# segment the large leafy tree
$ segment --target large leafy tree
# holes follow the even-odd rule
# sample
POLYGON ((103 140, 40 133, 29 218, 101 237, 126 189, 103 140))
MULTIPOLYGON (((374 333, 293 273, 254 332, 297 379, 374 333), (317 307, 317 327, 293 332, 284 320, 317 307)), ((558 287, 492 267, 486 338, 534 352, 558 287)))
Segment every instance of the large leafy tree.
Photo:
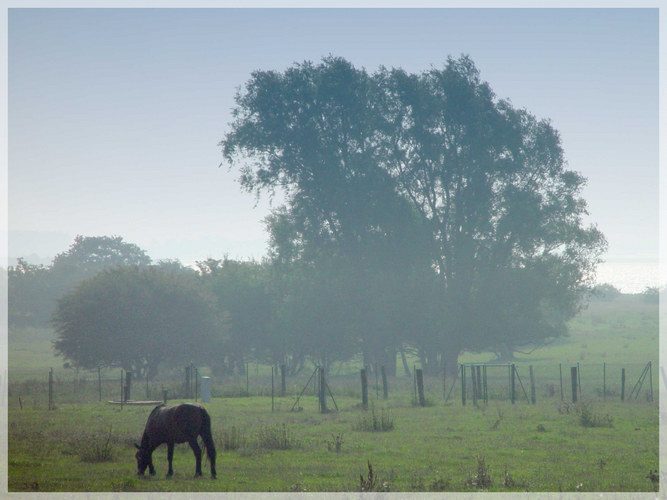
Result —
POLYGON ((585 226, 586 205, 580 194, 585 179, 567 168, 558 133, 549 123, 496 97, 469 57, 448 60, 444 67, 416 74, 382 68, 372 76, 340 58, 326 57, 319 65, 300 63, 282 73, 257 71, 237 96, 232 128, 221 143, 226 160, 240 166, 242 187, 257 193, 282 188, 287 194, 287 206, 269 218, 274 262, 284 265, 298 261, 317 267, 329 261, 359 277, 362 287, 347 286, 350 294, 358 293, 352 309, 339 312, 357 320, 361 351, 382 342, 394 346, 406 339, 416 345, 428 370, 442 363, 455 370, 457 356, 463 349, 492 349, 509 357, 518 345, 538 343, 565 332, 565 321, 576 312, 583 292, 591 285, 595 266, 606 243, 597 228, 585 226), (409 311, 399 307, 406 302, 421 306, 409 311), (390 327, 402 323, 404 338, 390 327))
POLYGON ((450 367, 462 348, 493 349, 509 357, 517 345, 539 342, 565 333, 565 321, 577 312, 582 293, 593 284, 595 266, 606 245, 603 235, 593 226, 585 227, 586 204, 580 193, 585 180, 577 173, 567 169, 558 133, 547 120, 538 120, 525 110, 517 110, 507 101, 497 99, 469 57, 448 60, 443 69, 433 69, 420 75, 410 75, 401 70, 383 71, 377 75, 385 92, 384 113, 386 120, 386 167, 431 229, 438 247, 435 265, 446 293, 447 338, 440 355, 449 355, 450 367))
POLYGON ((216 299, 218 309, 225 317, 228 333, 214 366, 215 370, 221 372, 230 372, 235 370, 241 374, 245 372, 245 362, 251 358, 267 361, 271 360, 267 338, 273 315, 273 306, 269 275, 265 265, 252 261, 236 261, 225 258, 220 260, 212 259, 197 262, 197 266, 205 286, 216 299))
MULTIPOLYGON (((240 165, 242 187, 258 193, 283 188, 287 197, 287 207, 275 212, 268 222, 272 238, 272 255, 275 261, 288 265, 297 261, 306 266, 293 268, 303 275, 310 275, 314 282, 302 285, 312 287, 333 269, 337 274, 336 287, 347 276, 347 296, 356 298, 345 305, 330 294, 329 314, 345 319, 348 326, 335 329, 322 320, 317 328, 309 329, 314 345, 350 339, 349 331, 353 330, 358 338, 356 348, 362 350, 366 362, 378 361, 386 347, 393 349, 396 342, 391 329, 386 328, 386 315, 378 311, 378 300, 385 300, 372 289, 387 291, 379 281, 409 271, 416 262, 424 262, 423 233, 408 202, 397 193, 395 182, 382 164, 377 106, 380 95, 372 78, 343 59, 328 57, 318 65, 306 62, 282 72, 256 71, 243 91, 238 94, 232 129, 222 142, 224 156, 231 163, 240 165)), ((313 312, 304 305, 301 312, 304 320, 313 312)), ((323 362, 322 354, 315 356, 323 362)))
POLYGON ((65 274, 76 274, 80 276, 90 277, 107 268, 118 266, 145 266, 151 264, 151 258, 136 244, 125 242, 121 236, 95 236, 89 237, 77 235, 69 248, 54 258, 52 265, 53 271, 65 274))
POLYGON ((15 266, 8 266, 8 324, 13 327, 42 326, 47 325, 54 307, 55 295, 59 292, 54 289, 51 278, 50 268, 42 265, 34 265, 19 257, 15 266))
POLYGON ((224 333, 211 299, 202 294, 196 275, 191 272, 176 272, 156 266, 142 268, 132 266, 109 269, 79 284, 76 288, 59 299, 52 321, 57 334, 54 344, 55 351, 76 366, 84 368, 105 367, 118 367, 151 377, 157 374, 159 364, 163 362, 188 362, 195 360, 204 363, 213 362, 215 353, 220 351, 224 333))

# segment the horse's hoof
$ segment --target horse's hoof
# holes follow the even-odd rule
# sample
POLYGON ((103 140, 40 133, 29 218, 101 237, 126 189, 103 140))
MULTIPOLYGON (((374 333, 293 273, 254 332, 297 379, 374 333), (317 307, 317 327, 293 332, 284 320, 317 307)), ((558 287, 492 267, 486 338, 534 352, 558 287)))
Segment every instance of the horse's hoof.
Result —
POLYGON ((212 476, 211 474, 211 479, 213 480, 217 479, 217 477, 214 473, 212 476))
POLYGON ((171 479, 173 477, 173 473, 170 474, 169 472, 166 476, 167 479, 171 479))

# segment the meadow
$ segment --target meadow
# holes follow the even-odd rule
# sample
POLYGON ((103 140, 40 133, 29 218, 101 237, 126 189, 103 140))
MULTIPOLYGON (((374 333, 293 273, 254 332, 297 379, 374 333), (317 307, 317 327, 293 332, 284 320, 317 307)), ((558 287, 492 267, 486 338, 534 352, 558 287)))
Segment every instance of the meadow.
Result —
MULTIPOLYGON (((151 406, 111 406, 106 401, 118 393, 112 372, 102 402, 98 401, 94 376, 82 384, 52 356, 39 331, 9 336, 8 491, 153 491, 322 492, 345 491, 504 492, 655 491, 659 458, 658 419, 658 308, 633 296, 622 296, 612 302, 594 302, 570 323, 571 336, 527 354, 517 354, 516 367, 526 387, 529 364, 535 368, 537 404, 529 404, 522 391, 513 405, 507 398, 507 379, 503 367, 490 381, 489 403, 461 404, 460 382, 432 377, 425 378, 426 407, 415 406, 412 379, 401 374, 389 380, 390 394, 384 401, 372 375, 369 380, 370 408, 362 409, 357 365, 334 366, 329 382, 338 411, 321 414, 312 390, 305 391, 294 411, 290 411, 310 372, 289 380, 287 396, 274 399, 272 412, 270 368, 250 365, 250 376, 215 381, 212 400, 204 404, 213 418, 212 430, 218 453, 218 479, 210 480, 205 459, 202 478, 194 479, 194 458, 188 445, 177 445, 174 457, 174 478, 166 479, 166 446, 159 447, 153 457, 157 472, 155 477, 138 478, 133 446, 140 438, 151 406), (627 395, 648 362, 653 362, 652 381, 645 381, 639 396, 620 402, 620 368, 627 368, 627 395), (581 400, 573 404, 567 392, 560 398, 560 371, 565 376, 564 385, 569 388, 569 368, 578 364, 581 371, 581 400), (51 365, 61 383, 54 411, 46 408, 42 380, 51 365), (653 385, 654 401, 650 398, 649 385, 653 385), (85 390, 72 391, 76 383, 85 390), (71 378, 70 392, 63 392, 71 378)), ((464 353, 459 362, 491 362, 490 353, 464 353)), ((143 397, 143 386, 137 384, 138 397, 143 397)), ((150 386, 147 395, 161 388, 150 386)))

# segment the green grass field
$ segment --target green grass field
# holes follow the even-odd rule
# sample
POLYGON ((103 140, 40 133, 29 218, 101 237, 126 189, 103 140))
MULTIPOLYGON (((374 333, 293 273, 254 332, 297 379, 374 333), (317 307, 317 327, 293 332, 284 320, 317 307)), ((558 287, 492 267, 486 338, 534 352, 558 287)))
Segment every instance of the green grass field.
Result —
MULTIPOLYGON (((174 460, 175 477, 166 479, 166 446, 160 447, 154 455, 157 476, 137 478, 133 443, 138 442, 151 407, 117 407, 106 403, 114 394, 115 384, 109 384, 102 402, 97 401, 96 384, 92 379, 83 384, 88 392, 56 395, 56 410, 46 410, 42 383, 50 365, 64 383, 74 375, 52 356, 42 332, 10 333, 10 365, 8 430, 8 487, 11 491, 276 491, 291 492, 362 491, 361 476, 369 483, 368 462, 373 468, 374 491, 548 491, 654 491, 656 484, 649 478, 659 465, 657 384, 658 338, 658 308, 626 295, 611 303, 595 302, 571 323, 571 336, 527 355, 517 355, 517 367, 525 386, 530 364, 536 372, 537 405, 529 405, 521 391, 514 406, 506 399, 507 379, 503 367, 490 382, 490 403, 461 406, 460 383, 456 383, 447 402, 442 393, 454 382, 428 376, 425 382, 428 407, 414 407, 410 377, 391 378, 389 400, 376 399, 375 380, 370 379, 371 410, 361 409, 357 366, 345 367, 329 380, 339 411, 320 415, 313 391, 307 390, 294 412, 289 411, 310 373, 289 381, 287 397, 274 399, 275 411, 271 411, 270 368, 250 366, 249 397, 215 397, 226 393, 221 386, 215 387, 213 400, 205 405, 211 415, 218 456, 218 480, 208 478, 208 464, 204 461, 204 478, 194 479, 194 459, 188 445, 177 445, 174 460), (627 369, 628 393, 648 361, 654 364, 652 383, 656 401, 650 402, 648 380, 636 400, 620 402, 619 391, 621 366, 627 369), (569 368, 579 363, 583 400, 575 405, 560 398, 559 367, 566 374, 565 387, 569 385, 569 368), (392 428, 385 431, 367 431, 374 418, 392 428), (606 372, 606 394, 602 392, 603 365, 606 372)), ((490 353, 465 353, 460 362, 491 361, 490 353)), ((245 377, 218 383, 245 387, 245 377)), ((143 396, 140 384, 135 390, 143 396)))
POLYGON ((359 475, 367 476, 367 462, 371 463, 382 489, 395 491, 649 491, 654 489, 646 474, 658 467, 657 411, 654 405, 620 403, 588 404, 589 413, 601 419, 602 427, 585 427, 575 408, 552 400, 538 405, 495 403, 485 406, 438 405, 422 408, 394 404, 378 405, 366 412, 355 407, 356 400, 341 397, 339 412, 321 415, 314 404, 295 414, 282 410, 271 414, 268 398, 214 399, 206 405, 213 418, 213 432, 218 450, 218 480, 210 481, 206 464, 204 478, 193 479, 194 459, 187 445, 177 445, 174 464, 175 477, 166 479, 166 447, 159 448, 153 456, 158 475, 144 479, 136 477, 133 442, 138 441, 150 407, 119 408, 99 403, 63 406, 56 411, 40 410, 11 411, 9 427, 9 491, 359 491, 359 475), (363 420, 370 419, 373 412, 393 423, 393 429, 382 433, 360 430, 363 420), (492 481, 487 485, 475 485, 482 458, 492 481), (268 432, 276 438, 270 442, 259 438, 268 432), (272 449, 273 441, 281 444, 288 449, 272 449), (107 445, 110 456, 100 452, 107 445), (230 438, 234 428, 237 442, 230 438))

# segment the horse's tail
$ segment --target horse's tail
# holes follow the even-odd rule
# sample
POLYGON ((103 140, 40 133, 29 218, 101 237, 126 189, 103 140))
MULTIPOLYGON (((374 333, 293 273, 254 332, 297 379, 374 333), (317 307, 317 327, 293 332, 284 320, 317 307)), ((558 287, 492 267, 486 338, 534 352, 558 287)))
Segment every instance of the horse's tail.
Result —
POLYGON ((216 476, 215 466, 216 452, 211 430, 211 420, 207 411, 202 407, 202 424, 200 434, 203 440, 208 458, 210 462, 212 478, 216 476))

